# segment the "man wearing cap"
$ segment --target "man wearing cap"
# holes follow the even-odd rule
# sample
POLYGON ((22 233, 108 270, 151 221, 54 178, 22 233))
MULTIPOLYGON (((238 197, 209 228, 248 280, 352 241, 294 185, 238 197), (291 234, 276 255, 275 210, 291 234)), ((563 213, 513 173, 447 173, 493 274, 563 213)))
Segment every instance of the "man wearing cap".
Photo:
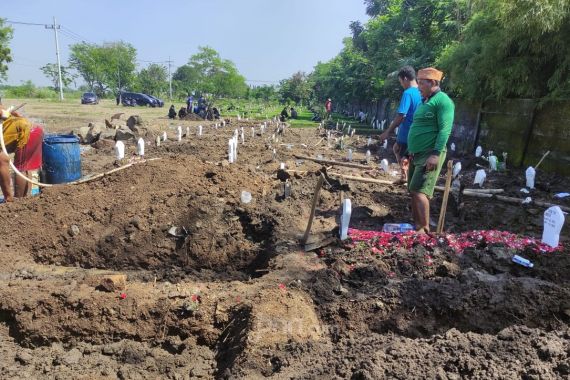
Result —
MULTIPOLYGON (((0 103, 0 123, 2 123, 2 134, 5 146, 8 154, 14 153, 14 166, 23 174, 29 176, 29 171, 36 170, 40 168, 42 164, 42 153, 43 129, 39 126, 35 126, 27 119, 21 116, 16 112, 11 112, 3 108, 0 103)), ((9 156, 0 150, 0 186, 6 202, 12 202, 14 195, 11 186, 10 175, 9 156)), ((30 183, 17 175, 15 178, 15 197, 23 197, 28 195, 31 189, 30 183)))
POLYGON ((440 71, 432 67, 420 70, 417 76, 419 89, 422 96, 422 102, 416 110, 408 137, 408 150, 411 155, 411 159, 408 177, 408 188, 411 194, 412 202, 412 212, 417 232, 429 232, 429 219, 430 206, 429 202, 433 195, 435 185, 446 157, 446 145, 451 132, 454 118, 454 102, 440 88, 440 83, 444 73, 440 71))

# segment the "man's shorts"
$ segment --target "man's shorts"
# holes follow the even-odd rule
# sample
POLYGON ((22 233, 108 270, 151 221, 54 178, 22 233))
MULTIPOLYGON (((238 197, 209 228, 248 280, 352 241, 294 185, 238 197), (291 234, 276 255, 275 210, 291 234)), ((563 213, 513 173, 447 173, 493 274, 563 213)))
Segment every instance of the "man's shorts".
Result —
POLYGON ((434 170, 426 173, 426 161, 431 155, 431 151, 428 152, 414 153, 410 163, 408 175, 408 190, 411 192, 417 192, 425 194, 428 198, 432 198, 435 186, 439 176, 446 157, 446 151, 440 152, 438 167, 434 170))
POLYGON ((42 165, 42 155, 43 133, 42 126, 34 125, 31 130, 27 144, 21 148, 16 149, 14 159, 14 166, 20 171, 30 171, 39 169, 42 165))

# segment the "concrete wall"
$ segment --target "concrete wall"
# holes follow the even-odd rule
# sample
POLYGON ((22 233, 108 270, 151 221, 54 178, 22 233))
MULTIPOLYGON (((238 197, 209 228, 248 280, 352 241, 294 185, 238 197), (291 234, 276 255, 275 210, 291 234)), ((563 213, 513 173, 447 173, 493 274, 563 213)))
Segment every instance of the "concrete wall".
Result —
MULTIPOLYGON (((448 143, 455 142, 457 153, 473 154, 476 146, 481 145, 485 152, 492 149, 502 160, 501 153, 507 151, 509 165, 518 167, 535 166, 546 151, 552 151, 541 165, 541 169, 564 175, 570 175, 570 100, 553 102, 540 106, 536 100, 520 99, 508 99, 500 102, 492 101, 481 103, 470 102, 458 99, 455 103, 456 107, 454 127, 448 143)), ((393 119, 398 103, 384 99, 370 104, 345 105, 344 109, 368 109, 370 121, 374 115, 378 120, 393 119)))

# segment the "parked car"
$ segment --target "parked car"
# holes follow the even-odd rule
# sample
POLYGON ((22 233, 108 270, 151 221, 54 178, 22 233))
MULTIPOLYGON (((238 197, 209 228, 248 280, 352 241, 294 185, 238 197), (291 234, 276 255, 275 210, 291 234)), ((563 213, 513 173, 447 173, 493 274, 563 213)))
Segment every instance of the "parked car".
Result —
POLYGON ((86 92, 85 94, 84 92, 81 98, 81 104, 98 104, 99 102, 99 100, 95 93, 90 92, 86 92))
POLYGON ((126 92, 121 92, 121 101, 124 106, 146 106, 155 107, 157 106, 157 102, 148 96, 144 94, 140 93, 126 92))
POLYGON ((151 95, 146 95, 149 97, 154 100, 155 100, 157 108, 158 107, 162 107, 164 106, 164 102, 160 99, 156 97, 151 95))

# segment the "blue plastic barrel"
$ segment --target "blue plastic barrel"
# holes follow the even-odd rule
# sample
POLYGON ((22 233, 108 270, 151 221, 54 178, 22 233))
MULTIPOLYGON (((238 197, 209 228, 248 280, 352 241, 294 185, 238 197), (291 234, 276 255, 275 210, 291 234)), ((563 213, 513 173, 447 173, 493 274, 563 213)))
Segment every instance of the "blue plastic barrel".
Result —
POLYGON ((48 135, 44 137, 42 149, 43 149, 43 170, 46 182, 50 184, 58 184, 70 182, 77 180, 81 178, 81 163, 79 139, 76 135, 48 135))

